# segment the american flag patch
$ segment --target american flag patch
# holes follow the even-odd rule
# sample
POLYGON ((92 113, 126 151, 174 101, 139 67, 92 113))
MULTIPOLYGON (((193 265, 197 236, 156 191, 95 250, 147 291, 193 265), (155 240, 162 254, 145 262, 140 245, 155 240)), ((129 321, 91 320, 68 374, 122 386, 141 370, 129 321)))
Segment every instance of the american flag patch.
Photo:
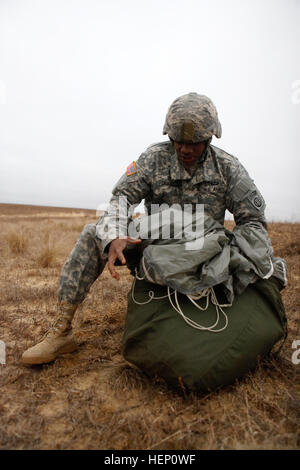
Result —
POLYGON ((135 161, 134 161, 127 167, 126 171, 126 175, 129 176, 133 175, 133 174, 137 173, 137 171, 135 161))

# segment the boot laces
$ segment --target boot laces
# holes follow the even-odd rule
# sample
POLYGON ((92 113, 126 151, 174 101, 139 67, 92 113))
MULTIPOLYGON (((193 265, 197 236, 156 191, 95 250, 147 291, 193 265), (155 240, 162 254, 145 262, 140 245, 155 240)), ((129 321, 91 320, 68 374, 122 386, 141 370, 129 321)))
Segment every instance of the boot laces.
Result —
POLYGON ((72 329, 71 323, 77 306, 72 306, 65 302, 61 302, 59 315, 45 335, 44 338, 48 337, 55 336, 62 334, 63 335, 67 335, 72 329))

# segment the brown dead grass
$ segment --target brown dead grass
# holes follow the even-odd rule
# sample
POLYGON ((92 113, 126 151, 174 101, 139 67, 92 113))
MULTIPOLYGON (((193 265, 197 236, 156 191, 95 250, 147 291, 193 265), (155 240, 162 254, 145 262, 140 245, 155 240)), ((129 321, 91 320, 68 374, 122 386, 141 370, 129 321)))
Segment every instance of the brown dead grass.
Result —
POLYGON ((300 339, 299 322, 300 300, 300 259, 299 246, 300 224, 270 224, 269 229, 276 255, 287 259, 289 284, 282 292, 289 322, 289 336, 278 358, 262 362, 255 371, 233 385, 206 395, 170 389, 162 380, 151 380, 140 371, 128 365, 121 356, 121 341, 126 313, 127 296, 132 280, 126 268, 118 268, 121 278, 119 282, 112 279, 106 269, 93 286, 89 295, 75 316, 74 329, 79 345, 78 351, 61 357, 51 364, 27 368, 19 363, 23 351, 43 335, 55 319, 56 297, 60 269, 84 225, 96 221, 95 212, 81 210, 23 206, 0 205, 1 226, 0 237, 0 339, 6 342, 7 356, 6 365, 0 365, 0 449, 168 449, 172 450, 217 449, 298 449, 300 442, 299 424, 300 410, 300 366, 291 363, 293 340, 300 339), (4 235, 11 231, 15 234, 20 222, 29 241, 26 250, 20 252, 11 250, 4 235), (56 249, 55 254, 44 263, 37 258, 48 248, 56 249))
POLYGON ((36 258, 37 264, 37 266, 39 266, 43 268, 47 268, 55 266, 59 252, 58 247, 54 244, 52 243, 50 229, 47 229, 44 233, 42 242, 41 243, 41 247, 39 252, 36 258))
POLYGON ((27 250, 29 241, 28 238, 23 232, 16 229, 16 231, 9 231, 5 236, 5 238, 8 244, 8 246, 10 250, 13 254, 21 254, 26 252, 27 250))
POLYGON ((37 259, 37 264, 43 268, 47 268, 55 265, 55 263, 57 255, 57 249, 54 247, 46 246, 41 252, 37 259))

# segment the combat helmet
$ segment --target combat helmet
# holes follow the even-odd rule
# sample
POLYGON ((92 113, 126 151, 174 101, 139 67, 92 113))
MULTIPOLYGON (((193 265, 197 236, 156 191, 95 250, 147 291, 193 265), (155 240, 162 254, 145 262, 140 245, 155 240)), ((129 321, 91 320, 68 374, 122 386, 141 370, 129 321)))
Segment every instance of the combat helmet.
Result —
POLYGON ((214 134, 218 138, 221 138, 222 130, 218 117, 216 107, 208 97, 192 92, 177 98, 171 105, 168 110, 163 130, 163 135, 167 134, 173 140, 180 142, 195 143, 211 139, 214 134))

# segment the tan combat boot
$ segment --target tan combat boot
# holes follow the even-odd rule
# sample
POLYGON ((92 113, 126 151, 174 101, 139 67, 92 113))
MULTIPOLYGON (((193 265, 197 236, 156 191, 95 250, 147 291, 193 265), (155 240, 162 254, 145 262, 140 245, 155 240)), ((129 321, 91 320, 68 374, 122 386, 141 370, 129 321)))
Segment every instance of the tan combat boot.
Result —
POLYGON ((42 341, 25 351, 22 356, 22 362, 25 364, 39 364, 51 362, 60 354, 72 352, 77 349, 77 344, 73 334, 71 324, 73 317, 78 305, 74 305, 62 300, 59 305, 59 316, 55 323, 45 335, 42 341))

